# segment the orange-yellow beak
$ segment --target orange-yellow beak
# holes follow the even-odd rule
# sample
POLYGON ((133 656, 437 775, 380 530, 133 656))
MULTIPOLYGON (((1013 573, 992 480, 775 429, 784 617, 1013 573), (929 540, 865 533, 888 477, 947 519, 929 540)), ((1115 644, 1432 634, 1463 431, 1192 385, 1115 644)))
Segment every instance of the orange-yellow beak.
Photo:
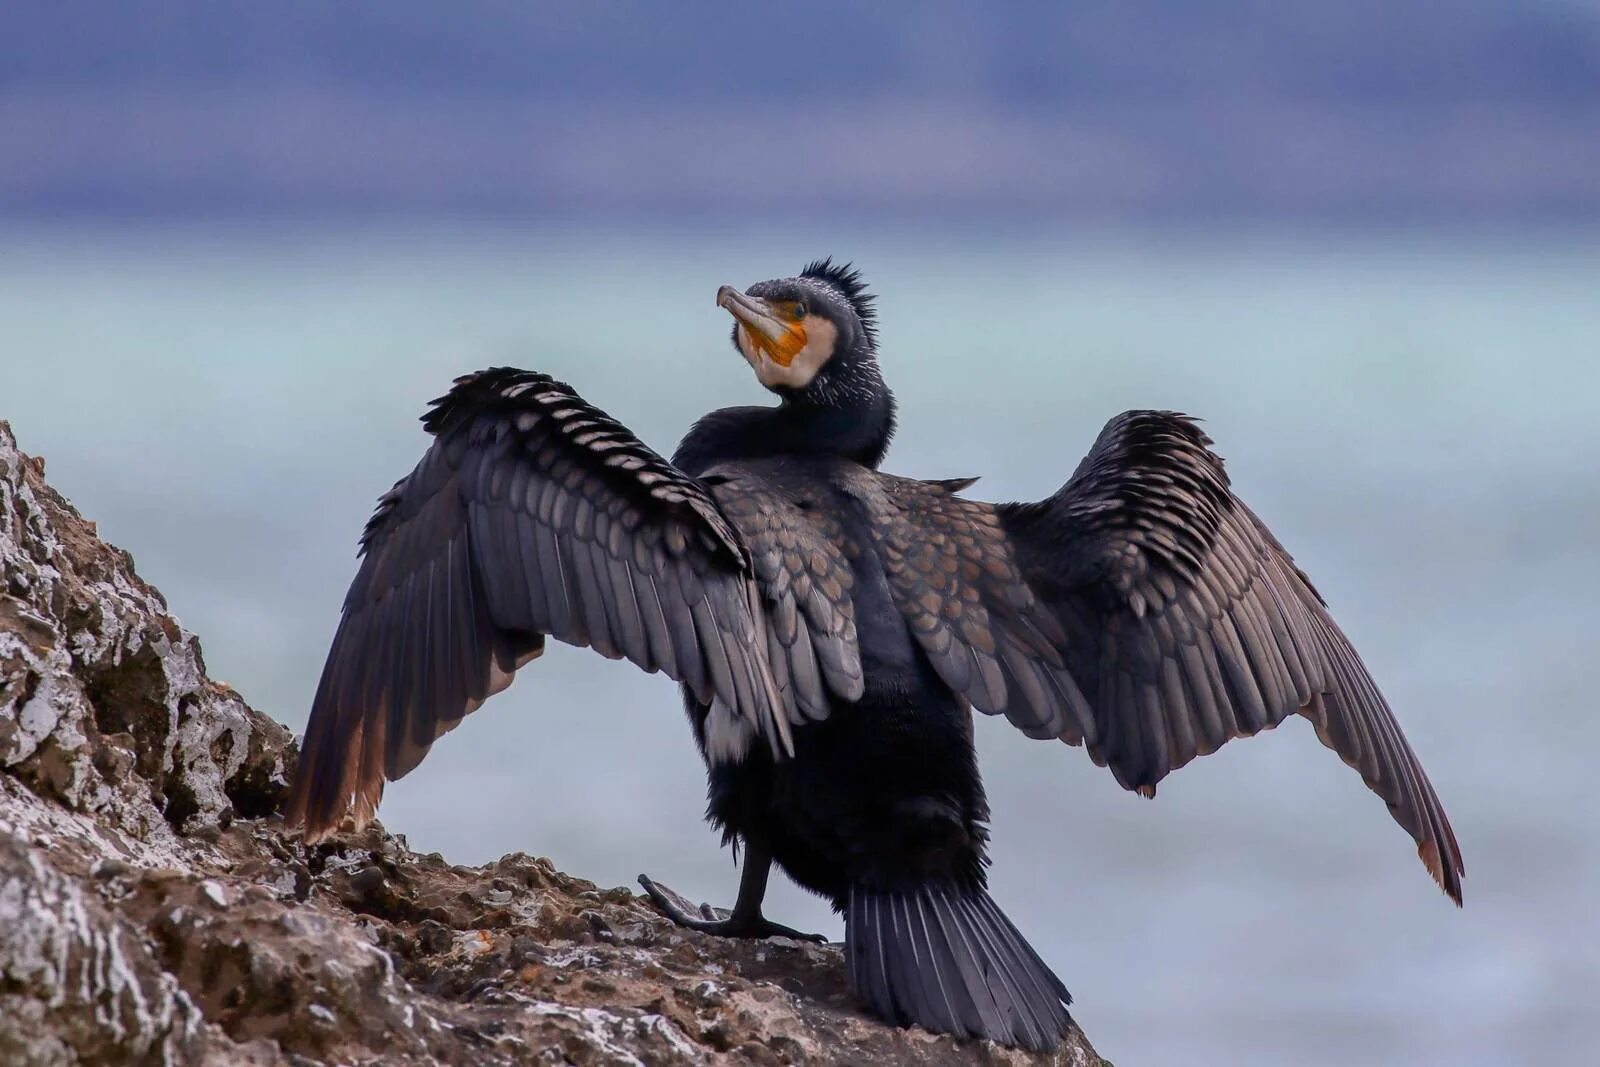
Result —
POLYGON ((752 297, 729 285, 723 285, 717 292, 717 305, 725 309, 737 320, 741 334, 749 341, 749 346, 758 350, 780 366, 787 368, 808 342, 803 321, 796 318, 792 309, 757 297, 752 297))

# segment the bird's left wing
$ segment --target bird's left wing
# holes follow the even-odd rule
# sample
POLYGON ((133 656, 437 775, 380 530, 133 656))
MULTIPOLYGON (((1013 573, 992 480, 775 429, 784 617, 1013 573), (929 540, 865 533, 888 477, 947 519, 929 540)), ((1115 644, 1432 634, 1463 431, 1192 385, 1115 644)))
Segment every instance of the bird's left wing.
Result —
POLYGON ((362 539, 362 562, 348 596, 314 701, 286 818, 314 840, 331 832, 352 805, 358 825, 372 816, 386 781, 402 777, 422 759, 433 741, 509 682, 515 669, 542 652, 546 635, 657 671, 687 685, 700 700, 727 708, 780 751, 790 746, 788 709, 766 662, 765 616, 744 542, 700 483, 678 470, 566 385, 543 374, 500 368, 465 377, 423 417, 434 442, 412 473, 383 497, 362 539))
POLYGON ((1003 714, 1030 736, 1080 743, 1126 787, 1150 795, 1169 772, 1233 739, 1269 729, 1296 711, 1312 721, 1320 739, 1356 769, 1415 841, 1426 868, 1458 904, 1464 863, 1442 805, 1383 697, 1313 587, 1266 528, 1232 492, 1221 462, 1193 422, 1170 412, 1136 411, 1112 419, 1073 477, 1053 496, 1036 504, 996 505, 963 500, 940 485, 873 474, 861 490, 899 607, 943 680, 981 712, 1003 714))
POLYGON ((1072 478, 1054 496, 1035 504, 1001 506, 999 517, 1031 587, 1049 606, 1066 631, 1065 659, 1093 706, 1098 735, 1082 738, 1095 761, 1109 767, 1124 786, 1152 796, 1159 781, 1175 769, 1235 738, 1254 735, 1297 713, 1312 721, 1320 740, 1358 771, 1417 845, 1420 859, 1446 893, 1459 904, 1464 863, 1443 806, 1383 696, 1312 584, 1272 534, 1233 492, 1221 459, 1192 419, 1168 411, 1130 411, 1110 420, 1072 478))

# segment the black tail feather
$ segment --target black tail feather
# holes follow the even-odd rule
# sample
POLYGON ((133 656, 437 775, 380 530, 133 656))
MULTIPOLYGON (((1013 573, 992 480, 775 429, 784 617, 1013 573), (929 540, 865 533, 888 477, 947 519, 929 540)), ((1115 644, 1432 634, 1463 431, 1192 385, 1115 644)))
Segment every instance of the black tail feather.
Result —
POLYGON ((852 887, 846 914, 846 939, 851 987, 873 1012, 892 1022, 960 1036, 989 1038, 1007 1045, 1048 1052, 1059 1045, 1070 1020, 1065 1006, 1072 1001, 1068 992, 983 889, 940 883, 892 893, 852 887))

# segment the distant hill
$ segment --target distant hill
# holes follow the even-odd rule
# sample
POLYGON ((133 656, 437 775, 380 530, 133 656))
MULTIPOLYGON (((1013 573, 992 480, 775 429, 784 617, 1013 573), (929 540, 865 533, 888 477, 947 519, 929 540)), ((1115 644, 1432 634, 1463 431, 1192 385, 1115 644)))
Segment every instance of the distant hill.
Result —
POLYGON ((1473 0, 1428 4, 1358 0, 1305 6, 1245 0, 973 4, 943 3, 604 4, 268 3, 216 0, 202 5, 133 0, 119 4, 11 4, 0 17, 0 215, 524 214, 681 211, 854 211, 1122 218, 1245 217, 1510 220, 1600 218, 1600 4, 1575 0, 1473 0))

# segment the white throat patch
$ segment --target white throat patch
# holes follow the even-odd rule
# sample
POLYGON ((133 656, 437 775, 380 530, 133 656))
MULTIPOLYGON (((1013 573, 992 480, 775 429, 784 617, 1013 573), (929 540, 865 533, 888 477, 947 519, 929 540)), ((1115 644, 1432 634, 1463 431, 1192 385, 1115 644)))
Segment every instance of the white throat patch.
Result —
POLYGON ((807 315, 803 321, 807 344, 796 353, 789 366, 785 367, 773 360, 769 354, 753 342, 747 328, 741 324, 738 329, 737 341, 740 352, 751 366, 762 385, 769 389, 782 387, 800 390, 806 388, 834 354, 837 341, 837 329, 831 321, 818 315, 807 315))

